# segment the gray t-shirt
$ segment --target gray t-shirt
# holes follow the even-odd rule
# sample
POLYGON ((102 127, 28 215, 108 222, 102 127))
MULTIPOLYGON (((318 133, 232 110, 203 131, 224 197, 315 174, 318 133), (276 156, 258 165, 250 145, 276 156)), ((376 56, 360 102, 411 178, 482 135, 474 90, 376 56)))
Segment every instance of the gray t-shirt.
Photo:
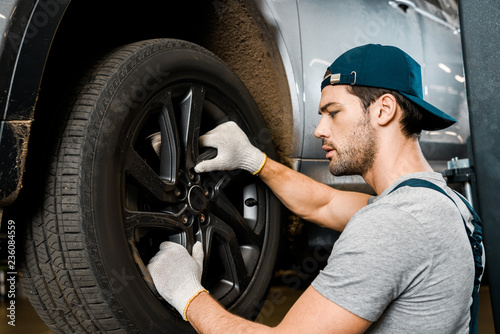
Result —
POLYGON ((366 333, 467 333, 470 319, 470 308, 474 277, 474 263, 471 248, 461 215, 467 220, 470 229, 474 230, 468 209, 452 190, 447 187, 445 181, 439 173, 427 172, 406 175, 395 182, 379 196, 372 199, 370 204, 354 215, 335 244, 327 265, 311 285, 321 294, 343 308, 373 323, 366 333), (390 194, 392 189, 409 178, 417 178, 429 181, 444 189, 454 200, 460 209, 448 198, 435 190, 424 188, 403 187, 390 194))

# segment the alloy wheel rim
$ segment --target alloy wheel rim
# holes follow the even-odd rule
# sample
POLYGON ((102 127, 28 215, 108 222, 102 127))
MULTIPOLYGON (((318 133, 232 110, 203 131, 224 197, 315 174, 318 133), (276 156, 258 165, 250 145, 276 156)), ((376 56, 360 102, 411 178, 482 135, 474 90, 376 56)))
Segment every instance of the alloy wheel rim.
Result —
POLYGON ((266 246, 267 226, 266 222, 268 192, 259 180, 240 170, 197 174, 193 168, 199 161, 213 157, 215 153, 213 149, 199 151, 198 140, 200 135, 223 121, 240 117, 232 103, 216 89, 210 86, 197 83, 172 84, 157 93, 148 103, 141 107, 130 127, 132 133, 121 149, 124 153, 122 172, 122 212, 124 220, 124 230, 134 261, 148 287, 161 299, 146 268, 150 258, 156 253, 162 241, 169 240, 182 244, 190 251, 196 241, 202 241, 205 255, 202 283, 224 306, 229 307, 242 297, 254 278, 266 246))

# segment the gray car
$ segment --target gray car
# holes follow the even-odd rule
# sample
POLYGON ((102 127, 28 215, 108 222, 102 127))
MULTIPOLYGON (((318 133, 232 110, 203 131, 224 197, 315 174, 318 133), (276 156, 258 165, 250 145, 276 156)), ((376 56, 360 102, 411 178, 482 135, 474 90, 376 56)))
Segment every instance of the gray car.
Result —
MULTIPOLYGON (((196 240, 202 241, 205 254, 202 284, 228 309, 247 318, 256 318, 276 269, 295 269, 309 253, 316 264, 307 274, 317 271, 336 237, 329 232, 317 229, 289 214, 262 182, 243 171, 196 174, 193 168, 200 161, 214 157, 216 151, 198 147, 198 137, 224 121, 233 120, 246 132, 253 143, 272 157, 317 180, 342 189, 372 192, 360 177, 332 178, 319 140, 312 135, 317 123, 321 81, 327 66, 345 50, 368 42, 399 46, 422 65, 425 99, 460 121, 443 132, 426 131, 421 138, 424 153, 436 171, 443 171, 451 158, 467 158, 468 122, 456 1, 438 0, 349 0, 233 0, 157 2, 56 0, 10 0, 0 3, 1 52, 0 57, 0 100, 2 111, 0 134, 0 210, 5 227, 16 223, 18 253, 26 254, 11 265, 22 273, 22 283, 33 306, 52 331, 59 333, 73 332, 190 333, 194 330, 158 295, 145 266, 164 240, 173 240, 190 250, 196 240)), ((309 278, 299 275, 300 285, 309 278)))

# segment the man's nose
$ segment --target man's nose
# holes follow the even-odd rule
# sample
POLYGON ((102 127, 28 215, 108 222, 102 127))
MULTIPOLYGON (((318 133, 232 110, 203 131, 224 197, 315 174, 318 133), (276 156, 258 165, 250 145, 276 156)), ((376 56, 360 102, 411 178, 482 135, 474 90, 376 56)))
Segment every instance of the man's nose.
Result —
POLYGON ((324 119, 322 116, 314 132, 315 137, 322 139, 323 138, 328 138, 329 136, 329 131, 325 124, 324 119))

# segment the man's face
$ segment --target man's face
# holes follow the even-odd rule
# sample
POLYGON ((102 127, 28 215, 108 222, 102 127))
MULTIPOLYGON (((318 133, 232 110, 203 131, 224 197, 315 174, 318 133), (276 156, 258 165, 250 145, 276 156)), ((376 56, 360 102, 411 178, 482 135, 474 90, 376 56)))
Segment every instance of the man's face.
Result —
POLYGON ((319 108, 319 112, 321 119, 314 133, 316 137, 322 139, 322 148, 327 152, 326 156, 330 161, 329 169, 332 174, 336 176, 349 175, 364 175, 369 171, 373 164, 377 151, 375 131, 371 125, 369 115, 363 108, 359 98, 347 92, 345 85, 337 85, 335 86, 328 86, 323 89, 319 108))

